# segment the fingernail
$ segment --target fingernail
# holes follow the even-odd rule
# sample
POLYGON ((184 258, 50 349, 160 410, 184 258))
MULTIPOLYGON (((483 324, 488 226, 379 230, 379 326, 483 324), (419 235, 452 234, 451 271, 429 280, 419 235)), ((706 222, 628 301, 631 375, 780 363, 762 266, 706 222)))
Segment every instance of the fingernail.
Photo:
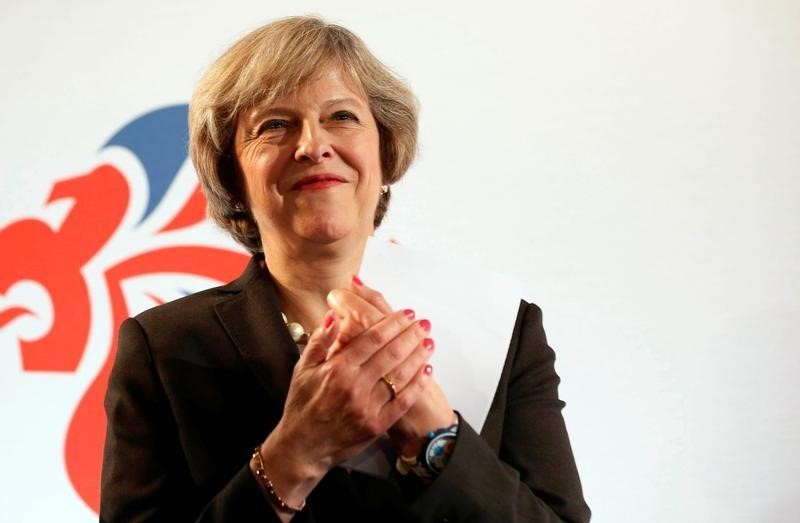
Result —
POLYGON ((432 375, 433 371, 433 367, 430 365, 425 365, 423 373, 429 376, 432 375))
POLYGON ((334 318, 333 313, 332 311, 328 311, 325 316, 323 324, 323 328, 327 329, 333 324, 334 318))
POLYGON ((431 331, 431 325, 430 321, 426 319, 423 319, 419 321, 419 323, 420 327, 427 332, 431 331))
POLYGON ((415 317, 415 312, 411 309, 405 309, 403 312, 409 320, 413 320, 415 317))
POLYGON ((422 343, 424 348, 428 350, 432 350, 434 347, 434 343, 433 339, 429 338, 425 338, 422 343))
POLYGON ((358 286, 362 286, 364 285, 362 280, 356 275, 353 275, 352 279, 353 283, 357 285, 358 286))

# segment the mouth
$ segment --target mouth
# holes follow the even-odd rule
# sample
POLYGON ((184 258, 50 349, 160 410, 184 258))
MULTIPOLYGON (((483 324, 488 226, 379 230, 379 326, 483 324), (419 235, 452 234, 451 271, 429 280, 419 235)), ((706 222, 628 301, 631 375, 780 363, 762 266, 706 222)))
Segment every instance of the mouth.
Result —
POLYGON ((324 173, 322 174, 309 175, 303 177, 292 185, 290 190, 294 191, 315 190, 320 190, 330 188, 347 182, 347 180, 341 176, 329 173, 324 173))

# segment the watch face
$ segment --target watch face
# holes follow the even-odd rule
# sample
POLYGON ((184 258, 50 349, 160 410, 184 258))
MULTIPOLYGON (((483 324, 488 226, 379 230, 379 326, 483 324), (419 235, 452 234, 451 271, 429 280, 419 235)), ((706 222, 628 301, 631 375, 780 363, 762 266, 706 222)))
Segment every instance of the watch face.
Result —
POLYGON ((430 442, 427 447, 425 458, 428 467, 435 472, 439 473, 443 470, 453 453, 456 440, 456 435, 450 431, 436 436, 430 442))

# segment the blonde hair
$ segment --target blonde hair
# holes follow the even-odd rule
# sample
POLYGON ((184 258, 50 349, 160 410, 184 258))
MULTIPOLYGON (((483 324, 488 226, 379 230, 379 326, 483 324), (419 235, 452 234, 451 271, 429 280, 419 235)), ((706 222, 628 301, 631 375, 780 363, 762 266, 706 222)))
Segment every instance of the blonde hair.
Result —
MULTIPOLYGON (((246 201, 243 182, 238 174, 232 144, 239 115, 244 111, 257 105, 266 105, 296 89, 300 84, 320 73, 325 67, 340 66, 363 91, 378 125, 383 184, 392 184, 402 177, 414 159, 417 147, 418 107, 416 98, 406 85, 371 53, 360 38, 348 30, 315 17, 289 17, 264 25, 239 40, 216 60, 201 80, 192 98, 189 109, 189 151, 207 198, 209 216, 251 252, 261 251, 262 245, 258 228, 250 213, 237 208, 237 203, 246 201)), ((380 197, 374 220, 375 228, 379 225, 388 207, 390 195, 390 190, 380 197)))

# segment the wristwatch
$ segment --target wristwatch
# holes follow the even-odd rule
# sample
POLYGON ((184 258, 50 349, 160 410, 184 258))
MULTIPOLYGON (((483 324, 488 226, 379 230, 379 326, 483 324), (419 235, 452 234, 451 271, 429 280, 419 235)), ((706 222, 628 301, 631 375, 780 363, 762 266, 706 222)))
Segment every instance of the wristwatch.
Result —
POLYGON ((449 427, 440 429, 428 434, 429 442, 423 449, 417 459, 427 470, 433 478, 443 471, 454 451, 456 442, 458 425, 454 424, 449 427))
POLYGON ((443 471, 454 451, 457 437, 458 425, 456 416, 454 425, 429 432, 427 436, 427 441, 418 455, 414 457, 397 457, 396 468, 401 475, 406 476, 410 472, 423 479, 433 479, 443 471))

